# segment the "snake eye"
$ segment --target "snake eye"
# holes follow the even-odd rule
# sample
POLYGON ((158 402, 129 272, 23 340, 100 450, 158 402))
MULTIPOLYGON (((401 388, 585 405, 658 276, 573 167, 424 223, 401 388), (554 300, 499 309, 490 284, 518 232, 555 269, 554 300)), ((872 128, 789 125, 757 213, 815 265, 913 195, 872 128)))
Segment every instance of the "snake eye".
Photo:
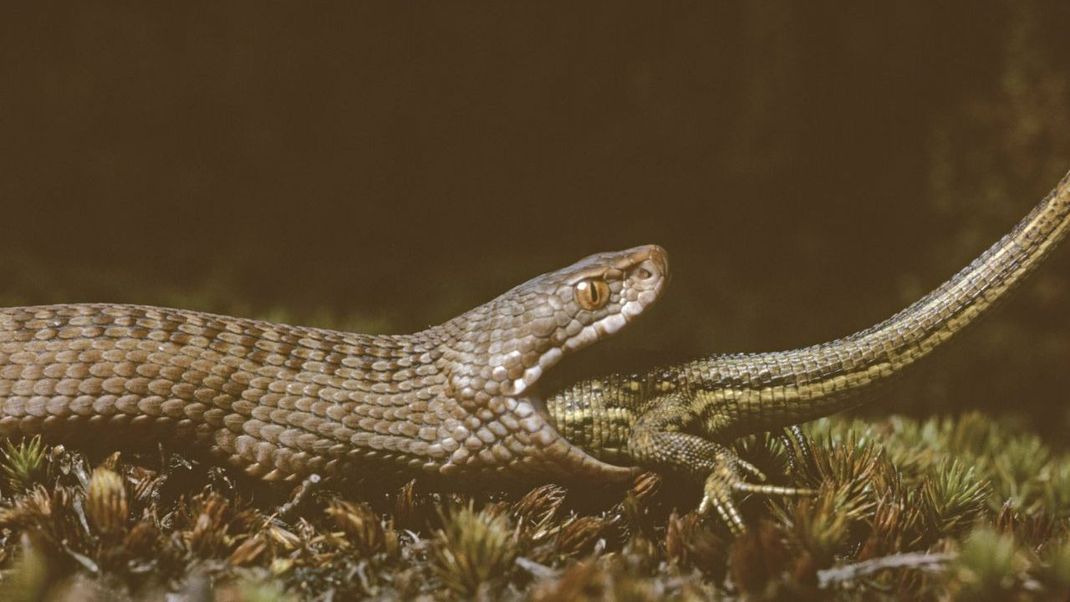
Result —
POLYGON ((585 310, 596 310, 605 306, 608 302, 610 298, 610 290, 608 285, 604 280, 592 278, 581 281, 575 285, 575 298, 577 303, 585 310))

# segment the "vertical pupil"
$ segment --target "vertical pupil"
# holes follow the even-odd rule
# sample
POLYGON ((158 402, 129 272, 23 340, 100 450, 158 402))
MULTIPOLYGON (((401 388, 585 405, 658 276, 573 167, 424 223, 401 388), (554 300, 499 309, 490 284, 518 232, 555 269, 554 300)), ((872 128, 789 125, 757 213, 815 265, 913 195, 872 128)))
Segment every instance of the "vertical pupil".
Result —
POLYGON ((575 289, 576 299, 584 309, 592 310, 600 308, 608 301, 607 297, 610 292, 609 288, 604 281, 595 279, 588 279, 582 281, 577 284, 575 289))

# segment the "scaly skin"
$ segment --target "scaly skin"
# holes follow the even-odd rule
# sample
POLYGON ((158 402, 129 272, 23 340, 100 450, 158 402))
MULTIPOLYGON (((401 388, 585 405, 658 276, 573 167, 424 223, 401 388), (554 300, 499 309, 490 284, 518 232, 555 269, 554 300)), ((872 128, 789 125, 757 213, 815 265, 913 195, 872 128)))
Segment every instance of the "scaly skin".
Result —
POLYGON ((442 324, 412 335, 367 335, 293 326, 173 309, 123 305, 61 305, 0 309, 0 437, 41 434, 45 439, 118 449, 163 439, 192 450, 203 449, 251 475, 269 481, 298 479, 314 473, 325 477, 352 476, 371 480, 388 475, 447 477, 454 483, 480 477, 537 475, 626 479, 634 471, 604 463, 563 439, 538 410, 543 403, 534 390, 542 374, 565 356, 619 330, 658 299, 668 274, 667 256, 659 246, 647 246, 591 256, 569 267, 534 278, 495 299, 442 324))
MULTIPOLYGON (((681 364, 655 369, 643 374, 617 375, 579 382, 548 398, 547 407, 551 420, 564 437, 604 461, 677 472, 704 481, 703 509, 711 508, 737 533, 745 528, 732 499, 735 491, 790 495, 809 493, 803 490, 747 483, 744 472, 763 480, 759 472, 732 453, 727 446, 741 436, 780 429, 838 412, 860 403, 866 393, 930 353, 990 309, 1043 261, 1070 229, 1070 173, 1012 231, 940 287, 884 322, 844 338, 807 348, 771 353, 714 355, 681 364)), ((798 430, 787 430, 790 439, 799 440, 798 430)))

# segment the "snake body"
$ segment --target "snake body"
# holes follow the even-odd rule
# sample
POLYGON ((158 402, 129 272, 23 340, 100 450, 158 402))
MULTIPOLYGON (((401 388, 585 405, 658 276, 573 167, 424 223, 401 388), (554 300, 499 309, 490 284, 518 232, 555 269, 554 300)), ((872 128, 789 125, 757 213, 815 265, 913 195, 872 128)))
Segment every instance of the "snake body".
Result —
POLYGON ((601 462, 561 437, 543 414, 536 387, 542 374, 567 354, 614 333, 656 301, 667 278, 667 255, 656 245, 590 256, 568 267, 536 277, 489 302, 444 323, 411 335, 372 335, 287 325, 176 309, 116 304, 72 304, 0 309, 0 436, 42 435, 49 441, 73 441, 120 449, 138 441, 169 440, 190 448, 202 448, 252 476, 271 481, 297 479, 315 473, 328 477, 357 474, 367 477, 388 473, 467 477, 483 473, 626 477, 632 471, 601 462))

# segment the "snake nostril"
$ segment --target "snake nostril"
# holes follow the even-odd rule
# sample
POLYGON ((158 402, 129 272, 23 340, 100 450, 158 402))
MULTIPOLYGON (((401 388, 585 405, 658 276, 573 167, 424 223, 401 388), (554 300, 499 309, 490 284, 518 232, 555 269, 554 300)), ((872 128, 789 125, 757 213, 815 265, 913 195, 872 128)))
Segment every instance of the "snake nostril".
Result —
POLYGON ((666 278, 669 274, 669 265, 668 254, 662 247, 655 245, 648 245, 647 250, 647 255, 642 264, 643 269, 653 277, 659 277, 666 278))

